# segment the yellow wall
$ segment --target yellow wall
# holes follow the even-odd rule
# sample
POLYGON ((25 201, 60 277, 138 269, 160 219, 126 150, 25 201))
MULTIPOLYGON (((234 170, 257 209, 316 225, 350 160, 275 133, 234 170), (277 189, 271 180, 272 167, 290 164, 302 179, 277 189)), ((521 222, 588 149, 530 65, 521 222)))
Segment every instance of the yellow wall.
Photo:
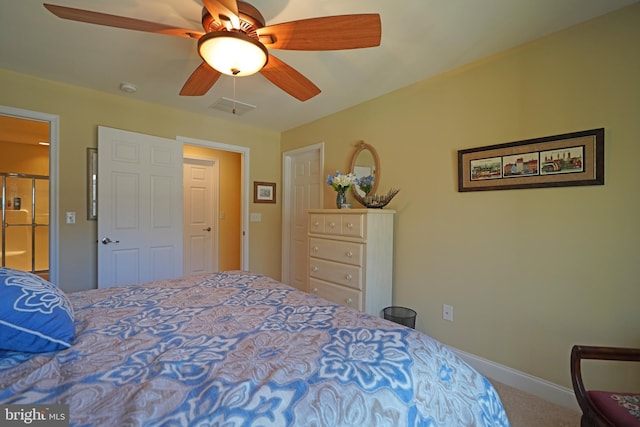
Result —
POLYGON ((241 269, 241 232, 242 228, 241 219, 241 155, 237 153, 193 146, 184 146, 184 155, 190 155, 217 159, 219 167, 219 231, 218 236, 219 258, 218 266, 220 271, 241 269))
MULTIPOLYGON (((84 213, 86 209, 86 147, 97 147, 97 127, 100 125, 169 138, 181 136, 250 148, 250 156, 261 161, 250 163, 249 180, 280 182, 280 166, 279 133, 241 125, 207 116, 185 112, 135 100, 135 96, 116 96, 69 85, 35 78, 0 69, 0 105, 58 115, 60 119, 59 159, 59 283, 64 291, 74 291, 95 288, 97 281, 96 221, 86 221, 84 213), (64 223, 65 211, 75 211, 77 223, 71 226, 64 223)), ((273 208, 265 211, 262 207, 263 223, 250 223, 249 235, 250 271, 279 278, 281 266, 280 257, 280 201, 273 208), (273 242, 265 248, 264 241, 273 242)))
POLYGON ((6 141, 0 141, 0 172, 26 174, 48 176, 49 172, 49 151, 47 146, 35 145, 28 145, 6 141))
MULTIPOLYGON (((402 190, 388 207, 396 210, 395 241, 394 303, 414 308, 418 311, 417 328, 455 347, 570 388, 569 355, 573 343, 640 347, 640 71, 640 4, 439 77, 430 79, 282 134, 282 151, 325 141, 325 175, 347 167, 355 143, 361 139, 375 147, 381 159, 380 194, 395 186, 402 190), (595 186, 457 193, 457 150, 605 127, 605 186, 595 186), (454 322, 442 321, 442 304, 454 306, 454 322)), ((333 207, 335 193, 325 186, 325 208, 333 207)), ((640 371, 618 382, 640 383, 640 371)))

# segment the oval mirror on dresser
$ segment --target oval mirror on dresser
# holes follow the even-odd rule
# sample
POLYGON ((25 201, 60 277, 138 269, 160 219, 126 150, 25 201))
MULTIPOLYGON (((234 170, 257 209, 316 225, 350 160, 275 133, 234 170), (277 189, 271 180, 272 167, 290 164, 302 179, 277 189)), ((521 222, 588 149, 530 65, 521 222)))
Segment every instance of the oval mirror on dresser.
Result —
POLYGON ((365 191, 357 185, 352 186, 352 191, 360 197, 364 197, 368 194, 375 194, 377 188, 380 180, 380 163, 378 155, 375 149, 370 145, 362 141, 360 141, 357 145, 356 149, 353 154, 349 171, 355 175, 359 179, 369 176, 373 177, 372 185, 365 191))

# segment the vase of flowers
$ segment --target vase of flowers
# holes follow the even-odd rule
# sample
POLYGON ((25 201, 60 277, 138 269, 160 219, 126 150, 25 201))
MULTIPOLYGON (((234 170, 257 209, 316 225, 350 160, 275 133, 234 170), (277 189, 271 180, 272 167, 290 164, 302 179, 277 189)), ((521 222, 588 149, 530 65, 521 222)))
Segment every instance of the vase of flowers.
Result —
POLYGON ((347 174, 343 174, 337 170, 335 175, 329 175, 327 180, 327 184, 332 186, 337 193, 336 202, 337 208, 342 208, 343 205, 346 204, 346 193, 357 180, 354 174, 351 173, 347 174))

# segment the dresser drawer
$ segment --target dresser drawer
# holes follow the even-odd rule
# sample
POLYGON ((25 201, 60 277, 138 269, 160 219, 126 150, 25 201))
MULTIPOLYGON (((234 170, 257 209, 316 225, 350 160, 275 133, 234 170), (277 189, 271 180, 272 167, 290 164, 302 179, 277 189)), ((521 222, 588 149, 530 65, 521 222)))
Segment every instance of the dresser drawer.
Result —
POLYGON ((354 289, 348 288, 314 279, 310 279, 310 292, 337 304, 339 304, 357 309, 363 311, 362 300, 362 292, 354 289))
POLYGON ((362 269, 357 266, 349 265, 310 257, 309 266, 309 273, 310 277, 320 279, 356 289, 362 289, 362 269))
POLYGON ((309 214, 309 233, 325 233, 324 228, 325 214, 309 214))
POLYGON ((315 238, 311 237, 309 240, 309 253, 311 257, 319 258, 358 266, 363 266, 363 261, 364 245, 360 243, 355 243, 349 242, 315 238))
POLYGON ((365 225, 364 214, 341 214, 337 213, 325 214, 310 213, 309 218, 309 232, 312 233, 349 237, 364 238, 366 229, 365 225))
POLYGON ((354 215, 341 215, 341 235, 347 236, 365 238, 364 215, 360 214, 354 215))
POLYGON ((341 215, 325 215, 324 221, 325 225, 324 233, 327 234, 338 235, 342 234, 341 229, 342 231, 342 219, 341 215))

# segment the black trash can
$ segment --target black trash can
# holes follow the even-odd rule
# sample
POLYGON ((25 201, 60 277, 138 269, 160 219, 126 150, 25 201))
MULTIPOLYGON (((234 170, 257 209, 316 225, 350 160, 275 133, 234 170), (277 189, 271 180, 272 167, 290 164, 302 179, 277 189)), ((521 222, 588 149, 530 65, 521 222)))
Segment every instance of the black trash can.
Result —
POLYGON ((383 315, 384 319, 415 329, 415 321, 417 313, 413 310, 409 308, 396 306, 391 306, 383 309, 383 315))

